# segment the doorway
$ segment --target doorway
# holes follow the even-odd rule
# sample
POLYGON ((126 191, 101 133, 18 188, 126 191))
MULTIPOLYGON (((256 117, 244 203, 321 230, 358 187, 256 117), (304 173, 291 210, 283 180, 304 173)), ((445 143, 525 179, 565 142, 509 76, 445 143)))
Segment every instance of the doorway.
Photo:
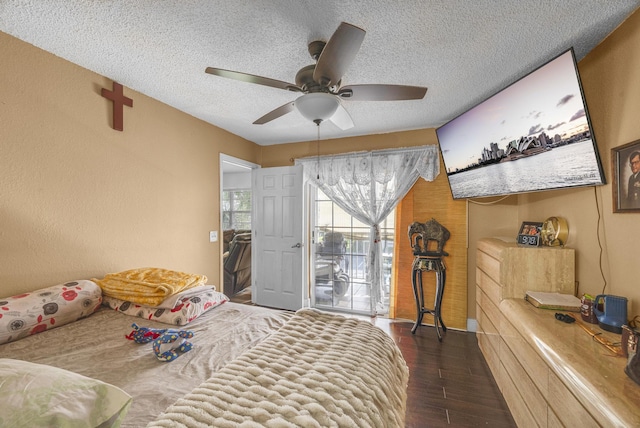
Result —
MULTIPOLYGON (((313 250, 311 255, 314 284, 312 291, 312 306, 320 309, 366 315, 371 315, 370 297, 371 293, 371 283, 369 279, 369 263, 370 227, 348 214, 318 188, 310 185, 311 201, 313 250)), ((379 305, 377 314, 381 316, 389 315, 393 259, 393 248, 395 237, 395 210, 380 224, 380 242, 382 257, 382 280, 379 305)))
POLYGON ((252 169, 259 168, 259 165, 221 153, 220 158, 220 196, 221 220, 220 229, 222 233, 222 247, 220 288, 227 296, 236 300, 251 301, 251 253, 252 245, 251 241, 252 225, 252 169))
POLYGON ((254 255, 253 261, 252 300, 256 305, 295 311, 307 305, 308 290, 305 286, 306 270, 305 265, 307 246, 304 236, 304 198, 302 165, 281 167, 261 168, 253 171, 254 191, 253 251, 254 255))

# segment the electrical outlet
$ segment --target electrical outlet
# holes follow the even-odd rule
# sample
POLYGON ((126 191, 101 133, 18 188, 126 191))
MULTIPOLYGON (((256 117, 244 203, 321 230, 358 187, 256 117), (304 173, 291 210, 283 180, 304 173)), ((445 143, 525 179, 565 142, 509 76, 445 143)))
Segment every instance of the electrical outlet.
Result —
POLYGON ((218 238, 218 232, 216 231, 210 231, 209 236, 210 243, 211 242, 217 242, 218 238))

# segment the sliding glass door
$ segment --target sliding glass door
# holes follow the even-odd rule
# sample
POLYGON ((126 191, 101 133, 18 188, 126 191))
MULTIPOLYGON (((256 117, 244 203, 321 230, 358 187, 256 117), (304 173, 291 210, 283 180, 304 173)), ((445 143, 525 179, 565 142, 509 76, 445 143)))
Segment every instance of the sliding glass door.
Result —
MULTIPOLYGON (((312 305, 319 309, 327 309, 359 314, 370 314, 370 298, 371 288, 369 266, 370 227, 354 218, 334 203, 319 189, 311 186, 313 219, 312 236, 313 245, 311 268, 314 280, 312 291, 312 305)), ((394 237, 394 211, 380 225, 380 243, 382 251, 382 273, 383 283, 381 299, 384 309, 378 312, 379 316, 388 313, 394 237)))

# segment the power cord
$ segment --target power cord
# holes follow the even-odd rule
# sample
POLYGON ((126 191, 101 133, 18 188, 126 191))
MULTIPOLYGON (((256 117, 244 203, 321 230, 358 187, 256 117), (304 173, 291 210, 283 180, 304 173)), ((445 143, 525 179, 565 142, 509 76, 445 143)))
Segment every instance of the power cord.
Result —
POLYGON ((501 197, 501 198, 494 201, 487 202, 483 202, 475 201, 471 199, 467 199, 468 202, 478 205, 492 205, 500 202, 504 200, 513 195, 508 195, 501 197))
POLYGON ((596 186, 593 186, 594 194, 597 212, 598 213, 597 228, 597 232, 596 234, 599 247, 599 267, 600 271, 604 284, 601 294, 605 294, 605 291, 607 287, 607 282, 602 266, 603 249, 600 237, 600 229, 601 217, 596 186))

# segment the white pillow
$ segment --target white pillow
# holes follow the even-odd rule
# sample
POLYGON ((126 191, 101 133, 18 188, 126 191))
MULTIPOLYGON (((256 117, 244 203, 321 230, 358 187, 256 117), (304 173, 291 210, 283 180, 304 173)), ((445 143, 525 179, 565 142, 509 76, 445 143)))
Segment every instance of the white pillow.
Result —
POLYGON ((0 359, 0 410, 0 427, 63 427, 67 428, 106 427, 119 427, 133 400, 126 392, 112 385, 55 367, 11 359, 0 359))

